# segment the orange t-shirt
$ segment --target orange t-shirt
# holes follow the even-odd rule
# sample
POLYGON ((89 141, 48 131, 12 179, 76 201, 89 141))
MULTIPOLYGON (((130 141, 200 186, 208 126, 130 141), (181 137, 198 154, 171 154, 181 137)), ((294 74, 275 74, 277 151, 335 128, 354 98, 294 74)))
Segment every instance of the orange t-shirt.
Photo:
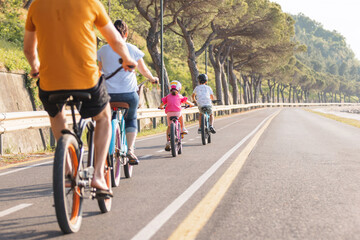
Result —
POLYGON ((105 26, 110 20, 103 6, 99 0, 34 0, 29 9, 25 27, 27 31, 36 31, 38 43, 38 51, 40 62, 40 88, 45 91, 87 89, 94 87, 97 83, 99 78, 99 70, 96 62, 97 56, 97 44, 94 26, 101 27, 105 26))

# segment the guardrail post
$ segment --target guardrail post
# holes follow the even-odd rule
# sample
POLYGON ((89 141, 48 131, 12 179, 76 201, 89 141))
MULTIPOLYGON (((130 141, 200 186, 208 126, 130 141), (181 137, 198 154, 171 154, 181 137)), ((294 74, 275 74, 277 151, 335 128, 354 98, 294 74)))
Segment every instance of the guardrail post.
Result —
POLYGON ((50 147, 53 148, 55 147, 55 138, 53 134, 51 127, 50 130, 50 147))
POLYGON ((157 126, 156 122, 157 124, 156 119, 155 117, 154 117, 152 122, 153 128, 154 130, 157 126))
POLYGON ((0 155, 3 155, 3 134, 0 134, 0 155))
POLYGON ((138 119, 137 122, 138 128, 138 132, 140 132, 141 128, 140 123, 140 119, 138 119))

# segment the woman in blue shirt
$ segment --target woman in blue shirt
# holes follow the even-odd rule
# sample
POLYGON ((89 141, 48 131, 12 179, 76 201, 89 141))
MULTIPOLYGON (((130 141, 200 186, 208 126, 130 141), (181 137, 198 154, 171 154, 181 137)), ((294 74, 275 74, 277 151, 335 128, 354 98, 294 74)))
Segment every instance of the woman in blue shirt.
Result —
MULTIPOLYGON (((137 84, 136 73, 122 70, 110 78, 106 80, 106 84, 108 92, 111 98, 110 102, 127 102, 129 105, 129 109, 127 114, 125 117, 125 128, 128 146, 128 151, 129 163, 133 165, 137 165, 139 161, 134 152, 134 148, 137 132, 137 110, 139 102, 139 98, 137 92, 138 89, 137 84)), ((98 64, 105 77, 110 75, 116 71, 119 67, 119 60, 120 56, 108 45, 105 45, 98 50, 98 64)), ((126 43, 128 49, 131 57, 138 63, 138 68, 139 72, 153 83, 158 83, 158 78, 153 76, 152 74, 143 61, 144 53, 135 46, 129 43, 126 43)), ((114 24, 116 29, 117 29, 124 40, 126 41, 128 34, 128 28, 125 22, 121 20, 116 20, 114 24)))

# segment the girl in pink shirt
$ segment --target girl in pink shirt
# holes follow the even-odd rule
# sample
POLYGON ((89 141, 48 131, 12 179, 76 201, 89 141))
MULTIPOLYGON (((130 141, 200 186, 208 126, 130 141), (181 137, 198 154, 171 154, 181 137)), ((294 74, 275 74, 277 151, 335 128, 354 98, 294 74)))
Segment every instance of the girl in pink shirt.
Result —
POLYGON ((165 110, 166 115, 167 113, 167 121, 168 125, 166 137, 167 138, 167 142, 165 148, 166 151, 170 151, 170 140, 168 136, 169 136, 170 130, 170 117, 174 116, 178 117, 181 125, 182 131, 180 131, 184 134, 188 133, 184 125, 183 118, 181 114, 181 103, 185 103, 193 107, 193 103, 189 102, 187 97, 183 97, 179 92, 181 88, 181 83, 175 80, 170 83, 171 91, 171 93, 166 96, 167 97, 162 98, 162 104, 158 107, 162 110, 164 105, 166 105, 165 110))

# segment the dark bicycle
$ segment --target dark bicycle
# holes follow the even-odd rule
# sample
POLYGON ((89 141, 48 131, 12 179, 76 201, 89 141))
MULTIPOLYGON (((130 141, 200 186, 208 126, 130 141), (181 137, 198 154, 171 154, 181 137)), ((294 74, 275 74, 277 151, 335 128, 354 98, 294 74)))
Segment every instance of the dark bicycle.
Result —
MULTIPOLYGON (((205 107, 202 107, 201 112, 203 112, 203 114, 201 114, 200 130, 201 134, 202 144, 205 145, 208 143, 211 143, 211 139, 210 122, 210 114, 209 116, 207 106, 203 106, 205 107)), ((219 102, 219 100, 212 100, 213 103, 215 103, 219 102)))
MULTIPOLYGON (((94 175, 94 138, 95 122, 91 119, 86 119, 80 118, 79 122, 76 122, 75 107, 80 110, 83 101, 90 100, 91 96, 89 93, 79 92, 72 92, 49 95, 49 101, 55 103, 64 104, 70 107, 73 121, 73 132, 66 129, 62 130, 62 136, 59 140, 56 147, 53 170, 53 186, 56 215, 59 226, 64 233, 73 233, 79 231, 82 220, 82 214, 83 200, 87 198, 92 199, 97 199, 100 210, 103 214, 111 210, 112 198, 107 195, 97 194, 96 189, 91 187, 91 182, 94 175), (84 142, 87 142, 88 150, 87 158, 85 160, 85 146, 84 142)), ((110 174, 109 159, 107 159, 105 167, 105 177, 108 188, 111 190, 111 179, 110 174)))

